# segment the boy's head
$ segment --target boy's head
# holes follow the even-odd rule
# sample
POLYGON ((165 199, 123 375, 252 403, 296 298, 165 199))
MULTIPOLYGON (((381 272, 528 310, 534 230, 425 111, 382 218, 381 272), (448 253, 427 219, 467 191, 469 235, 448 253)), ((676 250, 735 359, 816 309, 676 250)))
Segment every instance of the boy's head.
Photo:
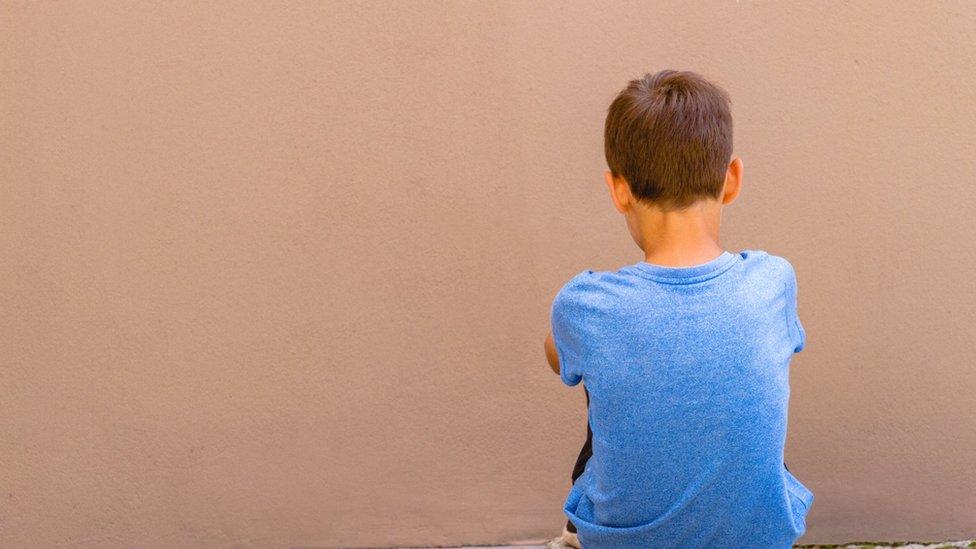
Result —
POLYGON ((624 202, 639 202, 667 211, 684 209, 702 199, 713 199, 722 205, 731 202, 737 196, 742 167, 740 159, 732 159, 733 136, 729 94, 697 73, 683 71, 663 70, 632 81, 617 96, 609 107, 605 125, 605 154, 609 169, 607 182, 618 208, 623 211, 617 194, 625 193, 624 202))

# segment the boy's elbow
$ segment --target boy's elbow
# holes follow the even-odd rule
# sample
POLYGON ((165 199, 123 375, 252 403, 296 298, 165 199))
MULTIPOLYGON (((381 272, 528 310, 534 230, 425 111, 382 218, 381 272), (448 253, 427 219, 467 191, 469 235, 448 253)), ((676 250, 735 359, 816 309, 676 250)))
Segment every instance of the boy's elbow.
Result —
POLYGON ((558 355, 556 351, 554 340, 551 331, 547 337, 544 344, 545 355, 550 366, 554 373, 559 374, 560 370, 558 355))

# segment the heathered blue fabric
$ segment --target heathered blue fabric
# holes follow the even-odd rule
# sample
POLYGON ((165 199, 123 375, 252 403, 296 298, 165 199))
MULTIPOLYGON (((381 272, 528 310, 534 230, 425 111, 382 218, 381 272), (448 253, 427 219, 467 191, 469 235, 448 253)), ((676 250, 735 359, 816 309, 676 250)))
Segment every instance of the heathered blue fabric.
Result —
POLYGON ((589 419, 594 453, 567 496, 563 510, 576 527, 584 549, 673 547, 788 548, 805 530, 806 515, 814 494, 783 466, 789 392, 788 372, 791 356, 805 346, 805 333, 796 312, 796 275, 788 260, 754 249, 738 253, 724 252, 712 261, 691 267, 668 267, 642 262, 609 272, 583 271, 569 281, 556 295, 552 307, 552 329, 564 382, 571 387, 583 380, 590 394, 589 419))

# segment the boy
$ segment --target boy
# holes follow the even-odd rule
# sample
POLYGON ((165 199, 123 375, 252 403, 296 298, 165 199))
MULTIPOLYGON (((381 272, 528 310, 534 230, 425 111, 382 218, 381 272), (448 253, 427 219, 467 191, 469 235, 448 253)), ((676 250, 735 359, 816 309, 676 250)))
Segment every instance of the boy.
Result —
POLYGON ((805 333, 796 312, 796 276, 789 261, 758 250, 726 251, 719 244, 720 213, 739 195, 743 169, 741 159, 732 156, 732 123, 728 93, 696 73, 665 70, 630 82, 610 105, 605 126, 606 184, 615 208, 624 216, 632 238, 644 253, 644 261, 612 271, 582 271, 561 288, 551 307, 551 332, 545 341, 546 359, 569 387, 584 381, 588 406, 588 436, 573 475, 574 482, 563 507, 570 522, 550 547, 619 548, 701 547, 786 548, 805 532, 805 518, 814 494, 786 469, 783 457, 787 422, 789 358, 805 346, 805 333))

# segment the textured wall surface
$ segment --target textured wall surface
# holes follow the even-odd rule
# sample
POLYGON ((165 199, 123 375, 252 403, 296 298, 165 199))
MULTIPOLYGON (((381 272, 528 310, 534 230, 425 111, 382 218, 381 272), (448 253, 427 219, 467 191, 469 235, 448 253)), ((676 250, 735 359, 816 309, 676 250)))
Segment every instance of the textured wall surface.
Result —
POLYGON ((733 96, 737 151, 746 164, 744 193, 726 213, 723 242, 727 249, 760 248, 789 258, 797 269, 808 346, 794 361, 787 461, 816 495, 803 542, 961 538, 976 535, 976 283, 976 191, 976 40, 976 5, 969 3, 721 2, 652 4, 263 2, 118 4, 3 2, 0 14, 0 547, 272 547, 488 543, 543 538, 559 531, 570 470, 584 434, 584 394, 563 386, 545 365, 542 348, 551 298, 565 280, 584 268, 607 269, 641 260, 602 188, 602 125, 606 106, 628 79, 663 68, 695 69, 723 84, 733 96))

